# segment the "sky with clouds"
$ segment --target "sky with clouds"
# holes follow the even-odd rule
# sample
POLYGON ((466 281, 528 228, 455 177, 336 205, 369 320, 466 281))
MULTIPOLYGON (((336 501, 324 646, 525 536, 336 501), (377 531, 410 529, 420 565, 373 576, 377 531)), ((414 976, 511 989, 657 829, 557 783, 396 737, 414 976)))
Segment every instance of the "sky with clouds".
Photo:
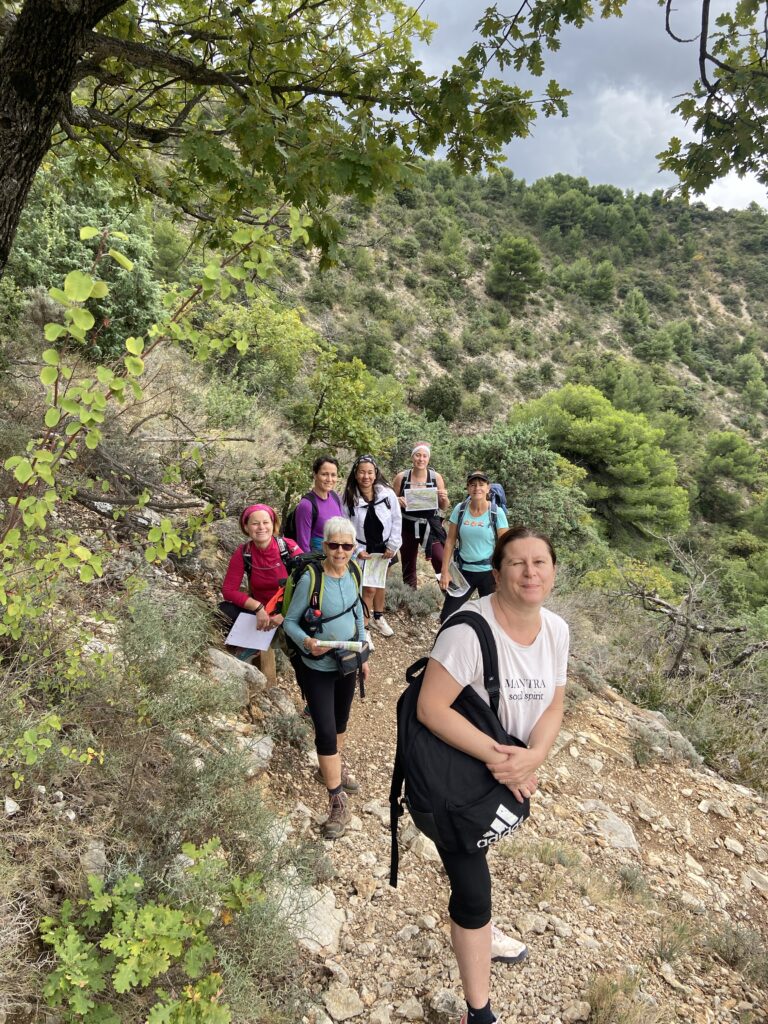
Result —
MULTIPOLYGON (((646 192, 675 185, 674 175, 659 172, 656 156, 673 135, 690 139, 690 133, 680 118, 671 113, 679 96, 690 88, 697 75, 697 46, 676 44, 665 32, 664 11, 652 0, 630 0, 622 19, 596 19, 580 30, 566 29, 559 52, 548 55, 543 79, 527 79, 513 71, 503 73, 540 94, 542 85, 552 77, 571 90, 568 118, 538 119, 531 138, 513 141, 506 149, 507 165, 517 177, 530 181, 559 172, 586 176, 592 184, 609 183, 624 189, 646 192)), ((445 67, 470 44, 473 27, 486 4, 466 0, 425 0, 419 11, 439 26, 429 46, 420 53, 426 66, 435 73, 445 67)), ((754 180, 731 176, 714 185, 703 198, 707 205, 743 208, 753 200, 768 208, 766 189, 754 180)), ((677 0, 673 28, 681 38, 697 34, 700 5, 698 0, 677 0)), ((498 0, 499 10, 510 10, 514 0, 498 0)), ((720 0, 719 9, 733 5, 720 0)))

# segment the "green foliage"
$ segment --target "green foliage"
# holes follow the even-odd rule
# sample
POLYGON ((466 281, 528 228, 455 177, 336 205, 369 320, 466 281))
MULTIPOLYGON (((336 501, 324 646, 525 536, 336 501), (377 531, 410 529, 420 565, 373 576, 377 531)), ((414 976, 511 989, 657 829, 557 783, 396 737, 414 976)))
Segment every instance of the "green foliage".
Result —
POLYGON ((512 424, 539 419, 553 449, 572 462, 585 468, 588 474, 584 486, 588 501, 605 521, 612 535, 619 538, 627 527, 649 537, 662 531, 678 532, 688 524, 688 502, 686 493, 677 483, 675 460, 660 445, 664 432, 652 428, 644 416, 618 410, 593 387, 570 384, 517 408, 511 415, 512 424))
POLYGON ((574 554, 589 540, 596 540, 582 485, 586 473, 562 459, 551 449, 544 431, 537 422, 526 422, 504 427, 499 427, 459 442, 459 451, 466 466, 480 467, 495 481, 502 483, 506 490, 509 524, 523 524, 548 533, 555 542, 574 554))
MULTIPOLYGON (((548 116, 566 113, 566 91, 551 79, 536 100, 529 90, 488 73, 488 68, 514 66, 538 77, 544 73, 543 54, 559 45, 559 35, 566 26, 580 27, 591 14, 589 3, 558 0, 507 16, 492 6, 479 17, 474 43, 449 69, 431 74, 413 52, 429 41, 435 26, 402 0, 366 0, 351 11, 342 0, 296 7, 281 0, 268 10, 223 7, 212 9, 196 0, 187 0, 158 21, 152 12, 115 2, 104 17, 72 10, 70 29, 79 39, 97 27, 101 60, 78 63, 81 53, 74 48, 66 74, 75 84, 72 105, 77 112, 77 132, 68 124, 56 139, 66 149, 74 138, 79 172, 93 181, 104 175, 104 155, 113 157, 112 174, 157 196, 171 209, 195 212, 215 242, 224 238, 233 218, 245 213, 256 218, 274 204, 308 208, 313 213, 312 240, 331 250, 341 227, 329 210, 333 196, 351 195, 365 204, 378 192, 398 186, 401 196, 414 179, 413 152, 431 155, 442 147, 453 170, 475 173, 498 163, 505 143, 528 134, 539 111, 548 116), (162 173, 146 150, 162 153, 162 173), (116 81, 112 65, 121 67, 116 81)), ((45 141, 56 124, 49 110, 60 99, 40 90, 30 115, 43 121, 45 141)), ((612 0, 604 9, 616 13, 622 0, 612 0)))
POLYGON ((388 579, 387 590, 387 604, 390 609, 405 612, 413 617, 422 617, 430 615, 436 615, 442 607, 444 602, 444 595, 435 582, 430 582, 421 586, 416 590, 405 584, 399 574, 392 573, 388 579))
POLYGON ((708 951, 731 968, 744 973, 749 980, 754 982, 764 989, 768 989, 768 950, 760 933, 749 928, 731 924, 726 921, 718 930, 706 936, 705 944, 708 951))
POLYGON ((120 353, 125 335, 142 335, 160 313, 160 290, 152 275, 154 252, 151 229, 142 207, 125 201, 107 178, 86 182, 74 174, 72 161, 67 160, 39 174, 23 213, 7 272, 19 288, 52 287, 74 267, 91 267, 96 254, 104 250, 107 229, 112 229, 112 238, 121 238, 120 253, 110 261, 99 261, 106 292, 79 296, 71 288, 67 298, 80 303, 91 296, 94 300, 89 309, 80 311, 75 322, 81 333, 73 335, 77 340, 87 344, 89 353, 98 357, 112 357, 120 353), (116 265, 126 258, 130 265, 120 264, 133 272, 129 275, 121 273, 116 265), (96 225, 97 229, 78 234, 82 225, 96 225))
POLYGON ((708 435, 698 475, 699 492, 698 503, 703 514, 712 521, 738 523, 747 508, 751 493, 760 485, 760 456, 743 436, 733 431, 717 431, 708 435))
POLYGON ((391 379, 374 377, 359 359, 341 360, 335 348, 331 347, 317 352, 313 370, 298 389, 300 397, 287 410, 288 417, 301 439, 298 454, 270 476, 270 486, 283 496, 282 511, 284 516, 296 497, 306 489, 312 462, 318 454, 348 449, 358 452, 375 452, 380 455, 385 454, 394 440, 384 432, 383 425, 401 399, 400 386, 391 379))
POLYGON ((271 402, 280 403, 294 392, 297 378, 303 366, 318 351, 320 340, 316 333, 302 322, 299 312, 282 305, 271 292, 261 288, 249 300, 247 304, 215 303, 211 304, 211 317, 204 332, 192 339, 196 358, 204 360, 216 359, 216 376, 242 388, 245 393, 260 396, 268 395, 271 402))
MULTIPOLYGON (((207 932, 215 917, 214 911, 193 906, 175 907, 159 902, 139 902, 144 880, 130 873, 107 892, 101 880, 91 875, 88 881, 90 896, 77 902, 64 901, 59 918, 45 917, 39 929, 44 942, 52 947, 55 965, 43 988, 49 1006, 63 1008, 63 1021, 87 1024, 117 1023, 121 1019, 115 1005, 121 995, 135 990, 140 992, 168 979, 179 994, 174 997, 159 986, 152 989, 153 1002, 146 1019, 151 1024, 229 1024, 231 1017, 228 1007, 220 1002, 221 975, 205 972, 215 958, 215 949, 207 932)), ((258 879, 245 880, 223 900, 225 908, 239 910, 241 902, 258 896, 258 879)), ((210 843, 205 856, 213 854, 217 844, 210 843)))
POLYGON ((520 309, 541 284, 544 278, 539 251, 533 242, 523 237, 505 236, 493 250, 490 267, 486 277, 486 291, 492 297, 506 301, 515 309, 520 309))
POLYGON ((118 634, 125 666, 137 682, 151 689, 167 684, 183 667, 196 659, 209 643, 209 613, 207 607, 193 598, 172 592, 164 594, 162 601, 154 598, 149 587, 136 581, 130 603, 120 616, 118 634))
MULTIPOLYGON (((766 47, 766 26, 761 5, 744 1, 716 17, 706 7, 703 11, 700 37, 694 40, 700 63, 699 78, 674 110, 689 126, 691 141, 684 144, 675 136, 659 157, 663 168, 671 170, 679 177, 683 194, 701 194, 715 181, 735 170, 740 176, 751 172, 762 184, 768 184, 766 121, 768 109, 762 56, 766 47)), ((673 18, 672 30, 677 29, 673 18)))
POLYGON ((461 417, 463 391, 460 383, 449 374, 436 378, 421 391, 416 400, 418 406, 425 414, 429 420, 436 420, 441 418, 448 423, 453 422, 461 417))

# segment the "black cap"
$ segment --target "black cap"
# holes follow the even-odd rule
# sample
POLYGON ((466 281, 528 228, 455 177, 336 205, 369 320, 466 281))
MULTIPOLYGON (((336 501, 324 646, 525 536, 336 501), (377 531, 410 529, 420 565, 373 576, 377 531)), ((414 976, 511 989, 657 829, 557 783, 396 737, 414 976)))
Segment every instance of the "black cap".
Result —
POLYGON ((467 485, 473 480, 479 479, 487 483, 490 483, 489 477, 483 472, 478 470, 479 471, 473 471, 468 474, 466 480, 467 485))

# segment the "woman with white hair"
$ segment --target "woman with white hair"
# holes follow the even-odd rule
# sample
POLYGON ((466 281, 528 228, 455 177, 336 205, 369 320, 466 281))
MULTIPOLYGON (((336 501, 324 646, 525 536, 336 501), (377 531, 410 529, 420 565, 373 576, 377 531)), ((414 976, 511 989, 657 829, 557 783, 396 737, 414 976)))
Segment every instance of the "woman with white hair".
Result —
POLYGON ((431 561, 436 577, 441 575, 443 560, 443 547, 446 536, 438 511, 447 509, 449 505, 448 493, 442 476, 430 467, 431 446, 428 442, 420 441, 412 449, 412 468, 401 472, 393 480, 392 488, 398 498, 403 513, 401 551, 403 581, 410 587, 417 589, 417 562, 419 547, 423 547, 426 557, 431 561), (419 488, 435 489, 436 494, 433 508, 420 510, 409 506, 408 491, 419 488))
MULTIPOLYGON (((356 683, 357 671, 346 674, 340 665, 337 653, 319 645, 319 641, 364 641, 364 623, 357 576, 350 570, 349 562, 357 545, 354 526, 347 518, 336 516, 327 520, 324 524, 320 587, 316 604, 312 600, 315 591, 313 571, 305 571, 297 584, 282 626, 289 639, 302 650, 301 684, 315 731, 315 743, 319 765, 319 775, 328 790, 329 814, 323 826, 323 836, 328 839, 336 839, 343 835, 351 815, 346 794, 358 791, 359 785, 341 758, 356 683)), ((369 667, 367 660, 362 666, 363 680, 367 679, 369 667)))

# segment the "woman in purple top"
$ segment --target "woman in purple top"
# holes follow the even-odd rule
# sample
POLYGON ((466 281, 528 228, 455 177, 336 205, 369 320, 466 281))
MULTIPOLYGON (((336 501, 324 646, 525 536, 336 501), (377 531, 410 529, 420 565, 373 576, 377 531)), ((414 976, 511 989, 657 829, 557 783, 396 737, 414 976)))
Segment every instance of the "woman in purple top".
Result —
POLYGON ((336 516, 348 518, 342 507, 341 500, 334 489, 337 483, 339 465, 337 459, 323 454, 313 462, 313 488, 298 503, 295 514, 296 540, 302 551, 323 551, 323 527, 326 521, 336 516))

